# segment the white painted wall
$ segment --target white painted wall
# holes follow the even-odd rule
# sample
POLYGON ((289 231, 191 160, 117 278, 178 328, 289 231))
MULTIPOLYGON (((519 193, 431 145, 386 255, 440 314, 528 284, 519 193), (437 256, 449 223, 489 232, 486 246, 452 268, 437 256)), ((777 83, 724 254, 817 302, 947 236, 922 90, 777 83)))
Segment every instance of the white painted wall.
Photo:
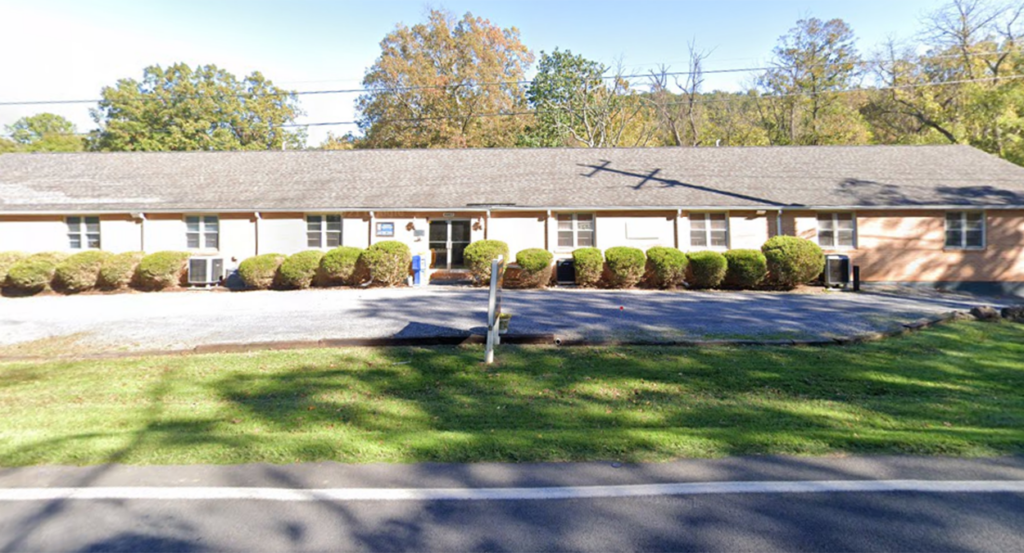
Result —
POLYGON ((651 215, 640 215, 636 214, 617 216, 608 216, 597 213, 596 218, 596 246, 603 250, 613 247, 624 246, 639 248, 645 251, 651 247, 658 246, 675 247, 675 217, 663 214, 651 215))
POLYGON ((42 218, 29 220, 0 220, 0 251, 19 251, 27 253, 34 253, 50 251, 70 251, 66 224, 62 218, 42 218))
POLYGON ((120 253, 134 251, 141 251, 141 221, 124 218, 111 219, 100 217, 100 236, 101 250, 113 253, 120 253))
POLYGON ((183 217, 163 218, 150 217, 144 223, 144 248, 147 253, 170 250, 171 251, 187 251, 186 226, 183 217))
POLYGON ((219 254, 225 258, 225 268, 230 270, 237 268, 238 264, 245 259, 256 255, 256 245, 255 226, 252 217, 231 215, 230 218, 221 217, 220 221, 219 254))
POLYGON ((531 248, 545 249, 544 222, 542 215, 540 219, 535 215, 526 217, 493 217, 489 218, 487 237, 493 240, 499 240, 505 242, 509 245, 510 256, 514 259, 517 252, 531 248))
POLYGON ((265 215, 259 222, 259 229, 258 248, 259 254, 267 254, 272 253, 290 255, 307 249, 307 230, 305 217, 297 215, 285 217, 280 217, 276 215, 265 215))
POLYGON ((769 222, 774 226, 775 220, 774 213, 758 215, 754 212, 729 212, 729 219, 730 249, 759 249, 769 239, 769 222))

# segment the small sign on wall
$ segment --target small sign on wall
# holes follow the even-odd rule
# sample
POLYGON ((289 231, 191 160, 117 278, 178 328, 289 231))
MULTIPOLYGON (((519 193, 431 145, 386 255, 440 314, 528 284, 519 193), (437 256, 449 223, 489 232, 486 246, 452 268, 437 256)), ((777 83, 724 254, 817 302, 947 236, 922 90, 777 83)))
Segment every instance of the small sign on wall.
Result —
POLYGON ((394 237, 395 233, 395 228, 393 222, 376 222, 376 237, 394 237))

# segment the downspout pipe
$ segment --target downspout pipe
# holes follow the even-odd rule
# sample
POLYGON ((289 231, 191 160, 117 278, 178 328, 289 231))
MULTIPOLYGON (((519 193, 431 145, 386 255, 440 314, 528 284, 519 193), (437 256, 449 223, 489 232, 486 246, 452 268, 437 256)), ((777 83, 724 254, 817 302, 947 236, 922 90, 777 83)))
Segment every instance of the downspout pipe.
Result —
POLYGON ((262 217, 260 212, 254 212, 254 218, 255 246, 255 255, 259 255, 260 250, 259 245, 259 232, 260 222, 262 217))

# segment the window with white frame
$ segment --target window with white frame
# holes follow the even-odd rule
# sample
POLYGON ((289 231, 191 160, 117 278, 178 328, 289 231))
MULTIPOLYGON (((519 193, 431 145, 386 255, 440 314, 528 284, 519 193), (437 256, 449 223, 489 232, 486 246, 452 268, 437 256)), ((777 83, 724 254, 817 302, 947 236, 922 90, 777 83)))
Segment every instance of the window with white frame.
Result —
POLYGON ((558 224, 558 247, 561 249, 573 249, 583 247, 593 247, 595 244, 595 227, 593 214, 560 214, 557 216, 558 224))
POLYGON ((690 243, 692 247, 728 248, 728 219, 726 213, 691 213, 689 217, 690 225, 690 243))
POLYGON ((186 226, 187 249, 219 249, 219 218, 215 215, 206 215, 202 216, 185 216, 186 226))
POLYGON ((342 220, 340 215, 307 215, 307 246, 311 248, 333 248, 341 245, 342 229, 342 220))
POLYGON ((855 217, 853 213, 819 213, 817 219, 818 223, 817 234, 818 244, 823 248, 855 248, 855 217))
POLYGON ((66 219, 68 229, 69 249, 99 249, 101 246, 99 217, 93 216, 82 217, 80 216, 73 216, 66 219))
POLYGON ((947 212, 945 219, 945 247, 952 249, 980 249, 985 247, 985 216, 983 212, 960 211, 962 212, 947 212))

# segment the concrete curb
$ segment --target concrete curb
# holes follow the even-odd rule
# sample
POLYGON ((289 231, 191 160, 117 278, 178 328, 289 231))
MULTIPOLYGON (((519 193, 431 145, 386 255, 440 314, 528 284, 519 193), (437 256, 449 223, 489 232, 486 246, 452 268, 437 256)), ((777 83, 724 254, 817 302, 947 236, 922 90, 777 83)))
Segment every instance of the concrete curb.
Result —
MULTIPOLYGON (((560 347, 656 346, 673 347, 808 347, 841 346, 875 342, 930 328, 966 316, 962 312, 952 311, 947 313, 902 324, 890 330, 877 332, 870 332, 835 338, 822 338, 779 340, 736 339, 630 340, 570 338, 551 334, 506 334, 500 339, 504 345, 546 345, 560 347)), ((55 360, 91 360, 114 359, 154 356, 182 356, 194 354, 241 353, 250 352, 307 349, 364 347, 416 347, 476 345, 485 343, 485 336, 480 334, 463 334, 459 335, 424 337, 392 337, 305 340, 262 342, 207 344, 184 350, 149 350, 99 353, 64 357, 30 356, 0 356, 0 362, 55 360)))

